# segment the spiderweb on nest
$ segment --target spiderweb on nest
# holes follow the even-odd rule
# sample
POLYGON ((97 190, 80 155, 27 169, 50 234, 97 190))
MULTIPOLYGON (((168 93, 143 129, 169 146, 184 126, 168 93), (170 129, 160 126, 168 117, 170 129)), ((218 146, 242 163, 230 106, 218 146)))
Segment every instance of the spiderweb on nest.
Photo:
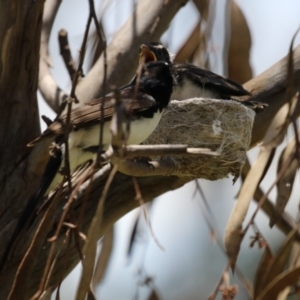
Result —
POLYGON ((195 147, 208 148, 217 152, 221 155, 215 157, 202 155, 196 156, 183 156, 169 157, 176 163, 177 167, 174 175, 208 179, 215 180, 226 177, 230 174, 234 175, 234 180, 239 176, 241 168, 245 162, 246 152, 248 150, 251 139, 252 126, 254 121, 255 113, 250 109, 235 101, 227 100, 217 100, 196 98, 180 101, 171 101, 162 118, 158 126, 151 136, 146 140, 144 144, 186 144, 190 147, 195 147))

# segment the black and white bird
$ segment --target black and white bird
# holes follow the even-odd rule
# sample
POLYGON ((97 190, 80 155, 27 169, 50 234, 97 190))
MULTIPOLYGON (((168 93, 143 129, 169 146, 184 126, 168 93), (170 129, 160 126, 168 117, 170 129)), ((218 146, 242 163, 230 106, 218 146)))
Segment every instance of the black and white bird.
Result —
MULTIPOLYGON (((139 144, 146 140, 154 130, 158 124, 162 115, 163 109, 168 105, 172 91, 173 84, 173 80, 168 63, 159 61, 145 63, 142 69, 137 92, 135 96, 135 89, 137 82, 137 77, 127 85, 120 88, 120 96, 130 117, 130 134, 126 144, 139 144)), ((69 145, 71 171, 86 161, 92 158, 99 144, 100 128, 100 121, 102 98, 89 102, 71 112, 71 128, 68 141, 69 145)), ((114 93, 109 93, 104 100, 104 109, 103 148, 106 149, 110 144, 111 140, 110 125, 114 110, 115 99, 114 93)), ((28 146, 32 146, 46 139, 60 137, 64 134, 66 123, 66 113, 47 128, 41 136, 28 144, 28 146)))
MULTIPOLYGON (((173 80, 168 63, 160 61, 146 63, 141 70, 140 81, 133 80, 126 86, 120 88, 120 97, 128 114, 130 122, 130 132, 127 140, 127 144, 139 144, 146 140, 154 130, 160 121, 164 108, 168 105, 172 91, 173 80), (138 87, 136 90, 136 83, 138 87)), ((69 146, 70 169, 72 173, 77 167, 90 160, 95 156, 95 149, 99 149, 100 122, 102 98, 89 102, 71 112, 70 129, 68 140, 69 146)), ((0 269, 2 268, 14 243, 16 238, 35 213, 39 202, 43 196, 51 190, 61 181, 62 177, 60 173, 60 169, 63 165, 64 154, 59 152, 58 157, 50 157, 49 161, 47 165, 38 190, 29 200, 19 219, 13 234, 8 242, 0 261, 0 269)), ((33 146, 47 139, 55 140, 61 147, 64 153, 64 135, 66 124, 66 113, 60 117, 47 128, 40 137, 29 143, 28 146, 33 146)), ((111 137, 110 127, 115 105, 115 95, 112 93, 106 96, 104 100, 104 106, 103 149, 107 149, 111 142, 111 137)))
MULTIPOLYGON (((240 85, 234 81, 209 71, 188 63, 171 62, 170 54, 166 47, 165 47, 160 43, 153 42, 149 44, 144 44, 140 46, 140 63, 146 63, 150 61, 162 61, 166 62, 170 65, 173 78, 173 91, 171 96, 171 100, 183 100, 196 97, 229 100, 233 97, 247 96, 252 95, 240 85)), ((265 108, 266 104, 253 101, 243 101, 241 103, 251 108, 257 112, 262 110, 265 108)))

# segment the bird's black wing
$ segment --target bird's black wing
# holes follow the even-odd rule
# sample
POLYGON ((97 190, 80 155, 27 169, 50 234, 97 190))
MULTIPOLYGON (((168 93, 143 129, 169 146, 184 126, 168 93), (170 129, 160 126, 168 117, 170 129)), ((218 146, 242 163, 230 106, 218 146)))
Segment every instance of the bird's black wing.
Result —
POLYGON ((191 64, 185 63, 178 63, 174 62, 172 66, 175 77, 179 85, 184 76, 175 76, 178 74, 184 74, 188 78, 200 86, 209 90, 217 90, 219 94, 224 96, 225 99, 229 99, 231 95, 232 96, 239 96, 250 95, 250 93, 244 89, 241 85, 232 80, 226 78, 207 70, 205 70, 191 64))
MULTIPOLYGON (((100 122, 101 114, 102 98, 101 98, 88 102, 84 105, 71 111, 71 130, 77 130, 81 128, 87 128, 100 122)), ((125 109, 133 115, 156 106, 156 102, 153 97, 145 93, 140 89, 135 96, 134 90, 134 86, 120 91, 121 100, 125 103, 125 109)), ((28 144, 28 146, 32 146, 46 139, 61 135, 64 133, 66 124, 66 114, 63 114, 58 120, 54 122, 44 131, 42 135, 28 144)), ((115 101, 115 97, 113 92, 105 97, 103 112, 104 110, 104 122, 111 119, 114 111, 115 101)))

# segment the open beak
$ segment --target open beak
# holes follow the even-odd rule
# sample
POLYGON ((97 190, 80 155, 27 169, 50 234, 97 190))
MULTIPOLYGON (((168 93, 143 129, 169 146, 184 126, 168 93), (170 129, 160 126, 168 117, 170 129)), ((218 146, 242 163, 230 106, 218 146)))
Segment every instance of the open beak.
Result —
POLYGON ((157 59, 154 53, 144 44, 140 47, 140 51, 139 64, 144 63, 145 63, 153 61, 157 61, 157 59))

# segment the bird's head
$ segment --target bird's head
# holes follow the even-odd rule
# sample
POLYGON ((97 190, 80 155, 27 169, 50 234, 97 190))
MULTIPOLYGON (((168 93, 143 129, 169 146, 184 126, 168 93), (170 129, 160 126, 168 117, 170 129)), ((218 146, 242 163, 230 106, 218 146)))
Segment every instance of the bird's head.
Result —
POLYGON ((170 54, 166 47, 165 47, 160 43, 152 42, 149 44, 144 44, 140 46, 140 63, 144 62, 145 63, 152 61, 161 61, 166 62, 169 64, 171 64, 170 54))
POLYGON ((167 62, 157 61, 147 62, 143 67, 142 72, 140 80, 140 86, 149 94, 154 97, 156 101, 160 103, 160 108, 164 108, 168 103, 170 99, 172 93, 173 85, 173 78, 171 74, 170 67, 167 62))

